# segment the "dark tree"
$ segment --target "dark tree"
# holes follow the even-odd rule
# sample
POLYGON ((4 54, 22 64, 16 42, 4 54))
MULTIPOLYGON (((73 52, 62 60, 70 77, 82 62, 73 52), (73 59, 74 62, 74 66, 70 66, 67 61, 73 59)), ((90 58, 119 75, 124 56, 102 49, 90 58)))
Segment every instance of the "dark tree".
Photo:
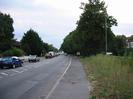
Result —
MULTIPOLYGON (((90 2, 89 3, 84 5, 84 11, 80 18, 79 22, 76 24, 78 24, 77 29, 81 38, 82 43, 81 41, 82 48, 81 46, 82 52, 82 54, 86 55, 99 53, 101 52, 105 52, 105 33, 107 30, 107 34, 108 40, 109 41, 108 44, 108 45, 112 45, 110 44, 109 44, 110 43, 114 40, 113 39, 115 36, 111 30, 111 28, 113 25, 117 25, 116 20, 116 19, 112 18, 114 17, 108 15, 106 10, 105 3, 105 2, 98 0, 90 0, 90 2)), ((108 50, 110 50, 109 48, 108 50)))
POLYGON ((113 47, 112 44, 113 46, 115 36, 111 30, 111 28, 113 25, 117 25, 116 19, 115 19, 111 16, 108 15, 106 9, 105 2, 98 0, 89 0, 89 3, 80 3, 82 4, 80 8, 83 9, 84 12, 81 14, 80 19, 77 23, 77 27, 75 31, 72 32, 65 38, 63 43, 61 47, 65 52, 71 53, 75 53, 76 51, 80 51, 82 55, 88 55, 95 54, 103 52, 105 52, 105 37, 107 32, 108 44, 108 51, 112 51, 113 47))
POLYGON ((45 56, 45 53, 49 52, 49 47, 48 43, 43 43, 43 53, 45 56))
POLYGON ((114 51, 113 51, 115 55, 124 55, 126 47, 127 47, 127 43, 126 40, 127 40, 126 36, 122 35, 119 35, 115 37, 114 47, 114 51))
POLYGON ((49 44, 48 47, 48 51, 52 51, 57 52, 59 50, 56 48, 51 44, 49 44))
POLYGON ((81 46, 80 37, 78 36, 78 32, 75 30, 71 32, 70 31, 69 35, 66 36, 62 45, 61 46, 61 50, 65 51, 67 53, 72 54, 76 54, 76 52, 80 51, 81 46))
POLYGON ((43 45, 43 55, 44 55, 50 51, 58 52, 58 49, 56 48, 52 45, 44 42, 43 45))
POLYGON ((43 50, 43 42, 37 33, 36 31, 35 33, 35 31, 31 29, 25 33, 24 34, 24 35, 21 41, 21 45, 23 50, 29 55, 29 54, 33 55, 37 54, 36 55, 40 56, 43 50))
POLYGON ((12 43, 12 41, 14 36, 13 31, 14 31, 13 24, 13 19, 9 16, 11 15, 4 14, 0 12, 0 50, 3 51, 10 49, 12 46, 13 41, 12 43))

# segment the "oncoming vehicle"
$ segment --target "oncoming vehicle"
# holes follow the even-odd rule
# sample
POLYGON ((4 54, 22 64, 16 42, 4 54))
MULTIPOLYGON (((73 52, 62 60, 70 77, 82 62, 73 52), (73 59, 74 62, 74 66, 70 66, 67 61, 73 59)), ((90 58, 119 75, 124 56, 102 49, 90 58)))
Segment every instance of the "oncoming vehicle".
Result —
POLYGON ((52 55, 49 53, 48 52, 45 56, 45 58, 52 58, 52 55))
POLYGON ((41 60, 36 56, 38 55, 29 55, 28 61, 31 62, 37 62, 41 60))
POLYGON ((45 58, 52 58, 56 56, 55 53, 56 52, 51 51, 47 53, 46 52, 45 58))
POLYGON ((22 66, 23 62, 19 59, 11 57, 4 57, 6 58, 1 58, 0 63, 0 68, 8 67, 9 68, 15 68, 19 66, 22 66))

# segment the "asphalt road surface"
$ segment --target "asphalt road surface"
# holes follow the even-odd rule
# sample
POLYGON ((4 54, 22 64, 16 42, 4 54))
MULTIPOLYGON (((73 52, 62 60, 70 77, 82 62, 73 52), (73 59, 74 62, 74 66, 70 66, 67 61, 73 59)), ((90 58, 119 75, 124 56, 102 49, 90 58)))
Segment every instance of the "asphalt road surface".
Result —
POLYGON ((67 56, 61 55, 59 56, 54 58, 48 59, 44 59, 42 58, 40 62, 32 63, 24 63, 23 67, 19 67, 14 69, 0 69, 0 99, 89 99, 89 84, 87 80, 86 79, 84 71, 82 66, 78 58, 70 56, 67 56))

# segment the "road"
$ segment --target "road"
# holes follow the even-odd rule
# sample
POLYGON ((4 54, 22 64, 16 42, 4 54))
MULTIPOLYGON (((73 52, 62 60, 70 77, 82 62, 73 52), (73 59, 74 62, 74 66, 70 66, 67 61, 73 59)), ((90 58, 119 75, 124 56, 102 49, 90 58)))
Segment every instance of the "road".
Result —
POLYGON ((88 92, 89 94, 89 88, 88 90, 89 85, 88 81, 86 79, 84 71, 82 66, 77 57, 67 56, 61 55, 59 56, 54 58, 48 59, 44 59, 42 58, 40 62, 34 63, 24 63, 24 66, 13 69, 0 69, 0 99, 88 99, 89 97, 88 92))

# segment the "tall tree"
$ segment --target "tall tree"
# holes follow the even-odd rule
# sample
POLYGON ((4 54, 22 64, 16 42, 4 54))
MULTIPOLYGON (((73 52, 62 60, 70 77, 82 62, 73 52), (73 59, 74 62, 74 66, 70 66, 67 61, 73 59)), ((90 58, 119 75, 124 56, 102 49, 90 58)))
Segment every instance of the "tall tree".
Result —
POLYGON ((62 45, 61 46, 61 50, 62 50, 70 54, 76 54, 76 52, 80 51, 81 46, 80 45, 81 43, 79 39, 80 39, 78 35, 78 33, 75 29, 74 31, 70 32, 69 35, 66 36, 62 45))
POLYGON ((28 55, 31 54, 31 55, 35 54, 39 56, 40 56, 43 50, 43 42, 37 33, 36 31, 35 33, 35 31, 31 29, 25 33, 24 34, 24 35, 21 41, 22 47, 22 48, 28 55))
POLYGON ((83 9, 84 12, 81 14, 80 19, 77 23, 77 27, 75 31, 71 32, 64 40, 63 45, 62 43, 62 48, 67 52, 75 53, 75 51, 80 51, 82 55, 86 55, 95 54, 102 52, 105 52, 105 40, 106 34, 107 32, 108 44, 108 51, 112 51, 113 44, 115 36, 111 30, 111 28, 113 25, 117 25, 116 19, 115 19, 111 16, 108 15, 106 9, 105 3, 104 1, 96 0, 89 0, 89 3, 80 3, 82 4, 81 9, 83 9))
MULTIPOLYGON (((89 0, 90 2, 86 4, 84 4, 84 9, 83 7, 84 11, 83 14, 82 14, 78 23, 77 29, 79 32, 79 34, 81 38, 82 44, 81 44, 82 46, 82 50, 83 54, 95 54, 100 52, 104 52, 105 50, 105 33, 107 29, 107 33, 108 41, 112 42, 113 38, 114 38, 114 34, 112 33, 111 28, 113 25, 117 25, 116 19, 115 19, 111 16, 108 15, 106 10, 105 3, 104 1, 96 0, 89 0)), ((110 45, 112 44, 107 44, 110 45)))
POLYGON ((14 31, 13 24, 13 19, 9 16, 11 15, 4 14, 0 12, 0 50, 3 51, 10 49, 12 46, 12 41, 14 36, 13 31, 14 31))
POLYGON ((59 50, 52 45, 53 44, 43 43, 43 53, 44 55, 50 51, 58 52, 57 51, 59 50))

